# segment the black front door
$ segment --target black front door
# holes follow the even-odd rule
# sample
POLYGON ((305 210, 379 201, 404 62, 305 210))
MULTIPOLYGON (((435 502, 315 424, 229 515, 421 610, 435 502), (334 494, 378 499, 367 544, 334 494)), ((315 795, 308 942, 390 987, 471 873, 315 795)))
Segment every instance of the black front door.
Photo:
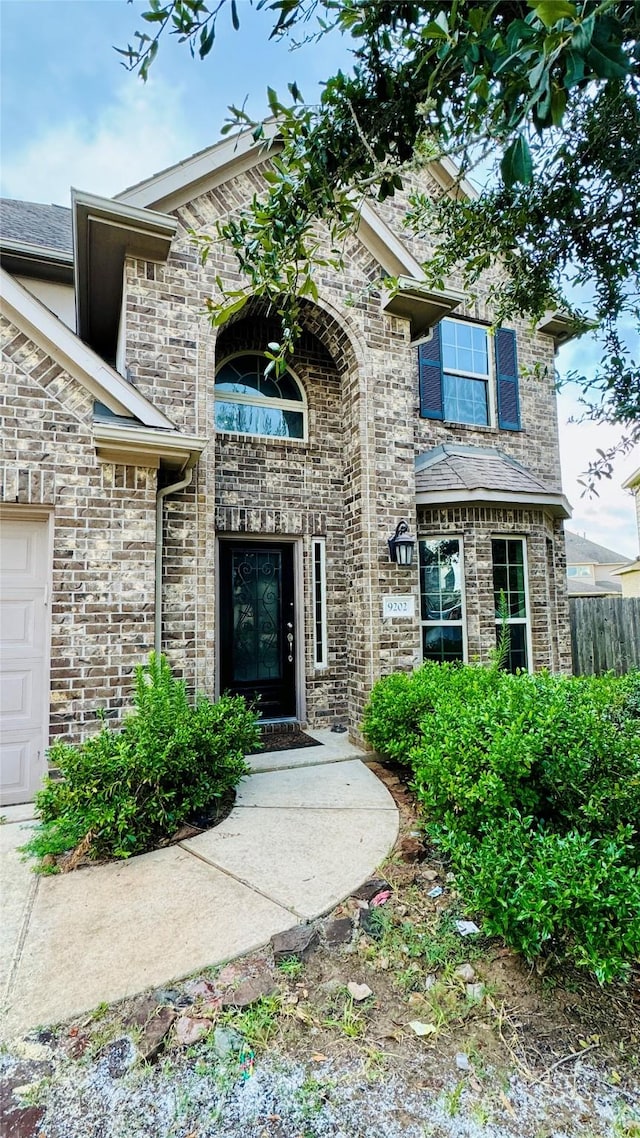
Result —
POLYGON ((266 542, 223 541, 220 545, 221 690, 241 694, 251 701, 258 700, 258 710, 264 719, 291 717, 296 715, 293 545, 266 542))

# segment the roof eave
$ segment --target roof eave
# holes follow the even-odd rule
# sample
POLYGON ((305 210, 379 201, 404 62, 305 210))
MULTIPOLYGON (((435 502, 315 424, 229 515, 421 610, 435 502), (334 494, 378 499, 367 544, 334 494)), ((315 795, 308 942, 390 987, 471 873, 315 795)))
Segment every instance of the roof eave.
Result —
POLYGON ((72 208, 77 330, 82 340, 96 350, 101 357, 111 362, 115 361, 118 330, 121 312, 124 262, 127 255, 158 262, 166 262, 177 227, 177 218, 154 212, 116 203, 111 200, 72 189, 72 208))
POLYGON ((93 428, 93 437, 98 457, 104 461, 118 462, 130 465, 186 470, 196 465, 207 442, 205 438, 176 432, 151 429, 139 426, 123 426, 94 421, 93 428))
POLYGON ((552 336, 554 343, 554 347, 556 351, 563 345, 581 336, 596 327, 594 323, 579 319, 566 311, 547 312, 544 317, 536 324, 536 331, 552 336))
POLYGON ((492 505, 497 504, 511 506, 518 508, 541 508, 557 517, 566 518, 571 517, 571 508, 565 495, 558 493, 532 493, 475 488, 462 490, 434 490, 416 493, 416 504, 432 507, 458 505, 492 505))
POLYGON ((2 237, 0 241, 0 262, 7 271, 14 274, 67 284, 73 284, 73 254, 52 247, 40 246, 18 240, 2 237))
POLYGON ((464 293, 455 290, 437 291, 429 288, 419 280, 403 276, 398 279, 397 289, 384 291, 381 302, 381 309, 388 314, 410 321, 412 343, 417 343, 424 340, 434 325, 457 309, 466 299, 464 293))

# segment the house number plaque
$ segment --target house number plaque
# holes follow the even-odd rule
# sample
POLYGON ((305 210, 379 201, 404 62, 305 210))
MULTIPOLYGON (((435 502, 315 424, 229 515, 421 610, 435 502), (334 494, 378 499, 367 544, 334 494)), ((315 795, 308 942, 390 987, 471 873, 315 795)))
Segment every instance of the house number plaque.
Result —
POLYGON ((383 614, 383 619, 394 618, 413 618, 415 614, 415 597, 411 595, 384 596, 382 602, 383 614))

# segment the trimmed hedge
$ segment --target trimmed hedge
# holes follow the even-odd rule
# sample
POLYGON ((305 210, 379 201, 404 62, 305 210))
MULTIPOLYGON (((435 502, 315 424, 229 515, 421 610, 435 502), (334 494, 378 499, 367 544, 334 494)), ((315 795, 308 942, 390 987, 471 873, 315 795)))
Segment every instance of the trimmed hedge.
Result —
POLYGON ((427 663, 415 673, 390 676, 375 687, 365 713, 363 733, 376 750, 410 766, 416 795, 424 809, 427 831, 449 855, 468 905, 483 913, 487 932, 498 934, 529 957, 550 951, 591 969, 601 981, 619 974, 640 952, 640 674, 581 678, 507 673, 497 668, 427 663))
POLYGON ((175 833, 179 826, 198 813, 215 812, 216 803, 230 793, 248 770, 244 756, 258 744, 257 717, 241 697, 224 696, 214 704, 202 696, 191 705, 184 682, 174 678, 166 658, 151 654, 148 665, 136 668, 134 711, 126 716, 120 731, 106 726, 79 746, 57 743, 50 749, 50 759, 63 775, 61 779, 48 778, 35 800, 41 821, 23 851, 36 857, 56 856, 81 847, 83 856, 125 858, 149 849, 175 833))

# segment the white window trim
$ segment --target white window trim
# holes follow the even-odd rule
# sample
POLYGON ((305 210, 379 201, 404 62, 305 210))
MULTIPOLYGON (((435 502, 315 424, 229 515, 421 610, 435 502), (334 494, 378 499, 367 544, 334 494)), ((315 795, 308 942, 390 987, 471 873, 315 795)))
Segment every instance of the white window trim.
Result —
MULTIPOLYGON (((525 638, 527 657, 527 670, 528 674, 533 674, 533 663, 531 617, 529 583, 527 539, 523 536, 500 533, 494 533, 491 537, 491 541, 497 540, 518 541, 522 544, 523 553, 524 592, 526 617, 509 617, 506 621, 506 625, 525 625, 525 638)), ((494 593, 493 586, 493 550, 492 553, 492 594, 494 593)), ((501 625, 501 621, 496 618, 495 623, 496 629, 501 625)))
POLYGON ((487 406, 488 420, 486 424, 467 423, 445 417, 445 422, 452 422, 464 427, 485 429, 497 426, 497 399, 495 365, 495 337, 491 327, 485 324, 448 316, 443 319, 442 323, 452 323, 483 330, 486 336, 487 344, 487 359, 488 369, 487 373, 478 373, 446 367, 444 361, 444 348, 441 343, 442 359, 441 363, 443 382, 443 414, 444 412, 444 376, 448 374, 485 382, 487 389, 487 406))
POLYGON ((326 539, 322 537, 313 537, 311 550, 312 556, 312 611, 313 633, 313 659, 314 669, 318 671, 326 669, 328 664, 327 616, 326 589, 326 539), (321 609, 320 630, 320 639, 318 639, 318 622, 316 617, 317 589, 318 585, 320 590, 320 605, 321 609), (316 565, 316 555, 319 551, 320 575, 318 580, 316 565))
MULTIPOLYGON (((466 613, 465 567, 464 546, 463 535, 455 533, 447 534, 434 535, 418 535, 418 572, 420 573, 421 566, 420 561, 420 541, 435 542, 446 540, 455 540, 459 542, 460 555, 461 609, 462 615, 459 621, 442 621, 424 620, 420 615, 420 627, 462 627, 463 664, 468 662, 468 635, 466 613)), ((421 635, 420 649, 423 662, 425 661, 423 636, 421 635)), ((421 607, 422 602, 421 589, 419 578, 418 602, 421 607)))
MULTIPOLYGON (((288 364, 286 369, 296 382, 302 397, 300 401, 271 398, 261 398, 241 393, 237 394, 221 392, 217 394, 214 380, 214 404, 226 402, 286 411, 294 411, 303 416, 303 437, 284 436, 244 432, 235 430, 229 431, 216 427, 216 434, 241 438, 257 438, 277 443, 308 443, 308 403, 305 387, 296 372, 288 364)), ((219 362, 216 368, 216 379, 219 372, 226 364, 236 359, 252 356, 258 358, 264 358, 258 350, 244 350, 232 353, 219 362)), ((214 407, 214 425, 215 423, 215 405, 214 407)))

